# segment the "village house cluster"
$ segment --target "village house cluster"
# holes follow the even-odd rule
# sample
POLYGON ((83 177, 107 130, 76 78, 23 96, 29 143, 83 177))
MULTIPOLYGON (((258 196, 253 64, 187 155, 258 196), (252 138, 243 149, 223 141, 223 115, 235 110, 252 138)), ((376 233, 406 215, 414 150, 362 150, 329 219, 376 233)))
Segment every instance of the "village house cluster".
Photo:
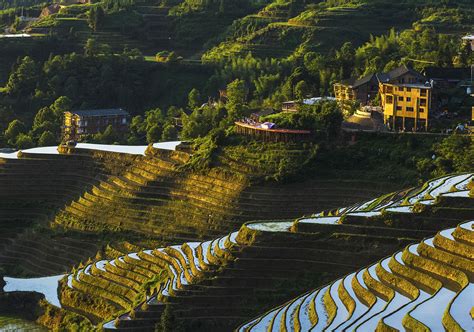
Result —
POLYGON ((380 99, 380 109, 383 114, 383 122, 389 130, 403 130, 411 131, 428 130, 430 117, 434 108, 433 97, 436 93, 436 89, 454 85, 463 79, 467 71, 463 69, 456 71, 437 70, 439 77, 430 77, 425 73, 434 73, 436 68, 427 68, 424 75, 407 66, 403 65, 387 73, 377 73, 368 75, 358 79, 351 79, 334 84, 335 97, 343 105, 349 102, 359 102, 362 107, 373 105, 378 95, 380 99))

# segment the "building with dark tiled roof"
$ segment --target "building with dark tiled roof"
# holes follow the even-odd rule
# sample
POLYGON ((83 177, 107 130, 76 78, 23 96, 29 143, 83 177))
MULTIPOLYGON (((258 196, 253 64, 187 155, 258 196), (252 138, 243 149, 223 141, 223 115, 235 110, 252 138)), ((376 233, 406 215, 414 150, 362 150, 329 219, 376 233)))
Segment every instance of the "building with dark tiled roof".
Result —
POLYGON ((382 106, 384 122, 390 129, 405 130, 412 130, 427 129, 429 113, 431 108, 432 92, 432 86, 424 75, 405 65, 402 65, 386 73, 378 73, 365 76, 359 79, 351 79, 335 84, 334 87, 336 99, 344 104, 345 101, 358 101, 363 105, 368 105, 379 93, 382 106))
POLYGON ((123 109, 119 108, 113 109, 76 110, 78 111, 65 112, 63 128, 63 134, 64 140, 78 140, 85 136, 99 133, 104 131, 109 125, 112 126, 115 131, 119 133, 128 131, 129 125, 129 120, 130 114, 123 109))
POLYGON ((376 74, 379 83, 402 84, 422 84, 426 82, 427 78, 423 75, 415 70, 405 65, 402 65, 386 73, 380 73, 376 74))
POLYGON ((470 80, 471 74, 471 68, 467 67, 455 68, 431 67, 426 67, 423 71, 424 75, 429 78, 437 89, 447 89, 455 87, 459 83, 466 80, 470 80))
POLYGON ((367 105, 376 97, 379 92, 379 83, 402 84, 424 84, 427 80, 425 76, 404 64, 386 73, 380 73, 370 74, 357 79, 353 78, 334 84, 334 88, 335 96, 338 101, 358 101, 363 105, 367 105))
POLYGON ((378 92, 378 82, 376 74, 370 74, 358 79, 353 78, 334 84, 334 91, 336 99, 340 101, 360 101, 363 105, 367 105, 376 96, 378 92))
POLYGON ((428 130, 429 119, 432 103, 432 86, 424 75, 409 67, 402 65, 387 73, 377 74, 379 82, 379 92, 384 115, 384 122, 389 128, 397 130, 407 130, 411 131, 424 130, 428 130))

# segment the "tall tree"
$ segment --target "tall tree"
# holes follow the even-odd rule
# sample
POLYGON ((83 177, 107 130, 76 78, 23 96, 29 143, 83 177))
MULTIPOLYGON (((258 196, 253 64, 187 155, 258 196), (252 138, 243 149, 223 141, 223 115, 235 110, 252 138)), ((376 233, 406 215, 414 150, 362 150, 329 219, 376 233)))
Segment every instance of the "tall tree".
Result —
POLYGON ((34 90, 38 81, 39 75, 39 70, 37 65, 34 60, 30 57, 26 55, 20 62, 18 66, 9 77, 8 81, 6 85, 6 92, 9 94, 21 94, 25 95, 27 94, 31 94, 34 90))

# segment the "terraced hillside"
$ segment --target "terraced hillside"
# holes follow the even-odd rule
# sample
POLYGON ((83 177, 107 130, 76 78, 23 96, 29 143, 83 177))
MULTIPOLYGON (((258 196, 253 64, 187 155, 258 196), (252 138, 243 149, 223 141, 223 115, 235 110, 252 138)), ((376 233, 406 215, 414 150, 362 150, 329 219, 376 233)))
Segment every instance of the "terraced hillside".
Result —
MULTIPOLYGON (((125 252, 109 251, 106 256, 78 266, 61 280, 58 301, 63 308, 59 312, 71 312, 88 318, 94 325, 103 321, 105 330, 153 330, 160 321, 162 314, 173 315, 178 322, 193 330, 228 330, 237 326, 264 308, 268 308, 305 290, 314 284, 322 285, 433 234, 444 227, 452 227, 462 221, 474 218, 472 194, 473 173, 448 176, 433 180, 422 186, 405 191, 387 195, 340 210, 336 216, 327 217, 325 213, 294 221, 271 221, 246 223, 239 231, 208 241, 194 241, 167 247, 125 252)), ((379 285, 374 283, 373 288, 383 294, 379 285)))
MULTIPOLYGON (((87 18, 91 5, 75 5, 63 7, 58 13, 44 17, 27 28, 28 32, 45 36, 49 34, 60 40, 52 40, 50 47, 61 53, 65 50, 80 52, 89 38, 95 39, 97 45, 108 45, 113 52, 120 52, 125 48, 137 48, 147 55, 153 56, 159 51, 174 50, 195 64, 202 53, 206 52, 204 59, 208 60, 237 54, 245 55, 249 52, 258 57, 284 58, 302 50, 324 52, 338 48, 347 40, 358 46, 369 40, 370 35, 379 35, 387 33, 391 27, 401 30, 411 27, 416 21, 417 26, 434 25, 440 32, 461 34, 469 32, 472 9, 468 0, 459 0, 445 8, 428 0, 422 1, 406 1, 394 3, 386 0, 328 1, 307 1, 303 3, 292 1, 248 1, 248 5, 238 10, 222 13, 222 9, 213 2, 140 0, 116 10, 109 10, 95 31, 89 26, 87 18), (424 9, 428 6, 439 8, 441 14, 434 14, 424 9), (452 18, 453 13, 462 17, 452 18)), ((18 42, 27 46, 33 41, 25 39, 18 42)))
MULTIPOLYGON (((385 34, 392 27, 399 29, 405 29, 411 27, 414 22, 419 26, 435 24, 440 31, 451 33, 467 32, 469 28, 469 16, 472 9, 468 2, 460 1, 459 5, 463 8, 462 13, 467 15, 454 26, 445 21, 430 16, 428 11, 424 12, 422 8, 434 4, 422 1, 389 2, 382 0, 361 1, 308 1, 305 5, 291 1, 283 1, 273 2, 258 12, 236 21, 224 34, 226 38, 222 43, 210 50, 204 55, 204 59, 218 58, 237 54, 244 55, 251 51, 254 56, 265 57, 287 57, 295 52, 306 51, 326 52, 339 47, 346 41, 350 41, 355 45, 360 45, 368 40, 371 35, 378 35, 385 34)), ((445 14, 449 15, 447 10, 445 14)))
POLYGON ((98 44, 106 44, 115 52, 120 52, 126 47, 130 49, 137 48, 151 55, 153 51, 165 49, 169 47, 171 23, 168 17, 169 7, 160 6, 161 1, 148 0, 150 1, 140 1, 126 10, 115 11, 106 15, 99 28, 95 30, 88 25, 87 14, 91 7, 89 4, 65 6, 57 13, 40 18, 26 29, 28 33, 37 34, 49 33, 62 39, 71 50, 81 51, 88 38, 94 38, 98 44))
POLYGON ((35 148, 29 152, 23 152, 20 158, 0 158, 0 217, 1 230, 0 235, 0 265, 15 267, 21 260, 21 270, 32 275, 47 275, 52 271, 46 267, 51 266, 53 271, 65 271, 76 261, 95 254, 99 247, 87 241, 83 243, 68 237, 60 239, 51 239, 50 243, 36 241, 37 236, 37 225, 47 223, 59 209, 80 195, 83 191, 87 190, 104 178, 115 173, 119 173, 130 161, 122 157, 122 166, 118 165, 113 168, 107 167, 107 160, 113 156, 95 152, 90 154, 66 155, 37 153, 35 148), (60 251, 69 252, 71 257, 55 259, 54 251, 60 251), (38 262, 40 257, 44 259, 43 263, 38 262))
POLYGON ((380 184, 358 183, 368 188, 364 192, 346 190, 346 183, 337 183, 329 181, 304 183, 300 186, 255 184, 252 180, 258 172, 254 167, 242 165, 228 160, 218 168, 213 168, 206 174, 188 171, 182 167, 189 157, 183 152, 167 152, 155 150, 147 156, 142 156, 122 174, 108 177, 89 190, 58 213, 52 225, 82 231, 101 231, 106 230, 119 232, 130 231, 161 236, 165 239, 173 239, 192 240, 219 235, 237 229, 245 220, 258 219, 293 218, 298 215, 322 206, 336 206, 346 202, 359 200, 381 190, 380 184))
POLYGON ((408 245, 405 249, 385 258, 374 264, 351 273, 323 287, 306 293, 284 304, 241 326, 238 330, 243 331, 321 330, 390 331, 463 331, 472 331, 474 282, 474 220, 460 224, 456 227, 443 230, 417 244, 408 245))
MULTIPOLYGON (((96 254, 102 243, 95 238, 84 236, 79 237, 61 232, 50 232, 46 226, 60 209, 109 176, 120 174, 129 167, 137 156, 132 154, 115 153, 109 151, 91 150, 89 145, 84 144, 84 148, 73 155, 59 154, 56 147, 32 149, 16 154, 0 154, 0 219, 2 230, 0 237, 3 241, 0 245, 0 265, 11 272, 36 276, 49 275, 65 271, 78 262, 96 254)), ((96 149, 101 147, 92 145, 96 149)))
POLYGON ((78 263, 108 250, 107 244, 120 252, 127 252, 128 248, 144 248, 164 244, 213 238, 239 228, 243 222, 254 219, 294 218, 304 213, 351 203, 379 194, 386 184, 367 181, 308 181, 298 185, 271 184, 253 180, 256 174, 260 177, 266 176, 255 166, 239 164, 233 159, 221 160, 222 167, 213 169, 206 174, 184 169, 183 164, 190 158, 186 152, 150 148, 145 154, 146 147, 135 147, 105 146, 81 144, 71 154, 58 154, 56 147, 25 150, 18 159, 3 154, 0 196, 2 200, 2 223, 5 229, 1 236, 4 241, 0 251, 0 264, 7 268, 10 275, 46 276, 65 272, 78 263), (355 185, 365 187, 364 191, 346 189, 355 185))

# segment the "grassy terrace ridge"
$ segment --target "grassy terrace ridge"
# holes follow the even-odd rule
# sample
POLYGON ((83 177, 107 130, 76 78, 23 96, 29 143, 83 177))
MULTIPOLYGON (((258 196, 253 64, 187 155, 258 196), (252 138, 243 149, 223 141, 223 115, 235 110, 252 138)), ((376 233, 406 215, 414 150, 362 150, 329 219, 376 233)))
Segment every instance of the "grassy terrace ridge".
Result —
MULTIPOLYGON (((395 213, 418 213, 434 209, 431 205, 436 204, 441 206, 450 205, 443 202, 455 201, 461 198, 469 198, 473 179, 473 173, 461 173, 438 177, 418 187, 413 188, 388 194, 361 204, 359 203, 348 207, 320 212, 311 216, 297 219, 292 226, 293 230, 298 231, 303 230, 308 231, 315 227, 318 228, 327 226, 331 227, 335 225, 342 224, 345 226, 365 224, 368 217, 373 219, 382 221, 386 218, 395 213)), ((394 225, 392 220, 392 226, 404 228, 403 220, 394 225)), ((446 222, 449 222, 448 216, 444 216, 446 222)), ((435 227, 441 227, 438 223, 435 227)))
POLYGON ((0 248, 0 264, 7 275, 40 277, 62 273, 99 252, 104 256, 115 250, 125 254, 123 245, 128 243, 143 248, 194 240, 210 239, 239 228, 243 222, 254 219, 292 218, 315 211, 353 203, 380 194, 388 184, 364 180, 324 180, 314 179, 288 183, 273 181, 275 172, 283 176, 287 168, 296 171, 293 165, 301 164, 306 151, 300 146, 285 147, 278 144, 254 151, 237 146, 230 146, 216 158, 217 165, 204 172, 189 169, 183 166, 190 157, 186 153, 157 150, 149 150, 146 156, 80 149, 70 154, 57 154, 56 149, 50 149, 53 153, 31 153, 25 150, 18 159, 0 159, 0 192, 2 213, 0 225, 4 230, 0 236, 4 240, 0 248), (348 187, 364 187, 364 191, 349 189, 348 187), (280 160, 286 160, 282 169, 280 160))
POLYGON ((120 172, 121 168, 127 167, 131 161, 127 156, 123 156, 104 153, 97 151, 89 154, 77 155, 47 155, 23 153, 20 159, 0 159, 0 190, 2 214, 0 218, 2 244, 0 246, 0 266, 13 274, 36 276, 47 275, 65 271, 78 261, 95 254, 101 245, 96 241, 82 236, 81 240, 60 233, 56 234, 49 231, 45 226, 59 209, 99 182, 103 178, 120 172), (57 252, 65 252, 61 257, 57 257, 57 252), (117 162, 113 167, 110 163, 110 159, 117 162))
MULTIPOLYGON (((135 164, 122 174, 105 179, 85 193, 57 214, 53 226, 91 232, 112 229, 119 231, 132 231, 144 234, 160 234, 165 238, 185 240, 225 233, 234 229, 244 221, 255 218, 262 219, 272 219, 277 216, 291 218, 297 216, 301 209, 311 211, 319 201, 323 204, 337 205, 347 200, 357 200, 358 193, 348 191, 344 193, 345 189, 330 181, 320 184, 308 183, 308 187, 294 187, 291 194, 286 190, 291 190, 289 186, 282 185, 268 186, 258 182, 254 183, 256 178, 264 178, 270 168, 279 168, 278 164, 272 165, 271 161, 264 161, 265 169, 260 165, 261 161, 252 159, 255 155, 234 156, 231 150, 221 156, 219 160, 220 167, 213 167, 207 172, 190 171, 183 167, 183 162, 174 156, 161 155, 140 157, 135 164), (274 209, 281 201, 286 201, 288 205, 279 209, 274 209), (319 195, 319 190, 333 189, 325 195, 319 195)), ((296 150, 292 158, 297 161, 303 150, 296 150)), ((291 154, 284 149, 280 155, 291 154)))
MULTIPOLYGON (((337 223, 312 225, 311 229, 294 228, 292 221, 266 221, 246 223, 240 230, 208 241, 190 241, 183 244, 151 249, 141 249, 131 245, 116 249, 110 248, 107 253, 74 267, 70 273, 61 280, 58 293, 63 309, 49 309, 39 320, 49 328, 58 327, 57 322, 67 314, 83 319, 82 324, 104 324, 103 328, 110 331, 153 330, 167 319, 172 319, 181 326, 198 331, 232 329, 256 314, 300 293, 312 286, 324 284, 434 234, 444 227, 454 227, 462 221, 474 218, 469 189, 472 185, 472 173, 447 175, 419 187, 350 206, 344 209, 355 211, 359 209, 367 213, 370 206, 374 211, 391 196, 401 201, 412 201, 411 211, 393 211, 388 214, 351 218, 350 211, 337 223), (422 199, 429 193, 432 199, 422 199), (449 208, 449 218, 444 217, 449 208)), ((379 269, 363 271, 356 281, 363 284, 358 289, 357 298, 339 282, 320 297, 332 317, 332 324, 338 323, 342 305, 355 313, 361 302, 373 308, 394 298, 395 292, 387 282, 397 282, 396 290, 414 298, 417 293, 415 286, 433 293, 437 290, 417 272, 405 283, 398 275, 393 277, 379 269)), ((410 263, 419 269, 417 265, 425 262, 424 255, 435 256, 437 261, 445 260, 445 250, 456 256, 456 250, 472 240, 467 228, 461 226, 452 234, 463 243, 451 243, 444 237, 434 240, 434 246, 443 246, 440 253, 422 245, 419 250, 422 261, 415 257, 410 263)), ((292 322, 299 302, 295 301, 289 309, 281 312, 270 321, 262 321, 263 326, 277 330, 287 322, 292 322)), ((463 274, 447 274, 446 284, 459 290, 466 286, 463 274)), ((431 277, 436 279, 436 269, 443 269, 437 264, 425 266, 431 277)), ((313 324, 320 315, 320 307, 313 307, 313 324)), ((464 259, 455 260, 463 272, 467 267, 464 259)), ((410 259, 412 251, 405 250, 403 261, 410 259)), ((68 323, 63 320, 58 326, 66 327, 68 323)), ((307 315, 306 311, 299 309, 299 315, 307 315)), ((312 218, 323 218, 321 213, 312 218)), ((307 324, 300 320, 297 324, 307 324)))

